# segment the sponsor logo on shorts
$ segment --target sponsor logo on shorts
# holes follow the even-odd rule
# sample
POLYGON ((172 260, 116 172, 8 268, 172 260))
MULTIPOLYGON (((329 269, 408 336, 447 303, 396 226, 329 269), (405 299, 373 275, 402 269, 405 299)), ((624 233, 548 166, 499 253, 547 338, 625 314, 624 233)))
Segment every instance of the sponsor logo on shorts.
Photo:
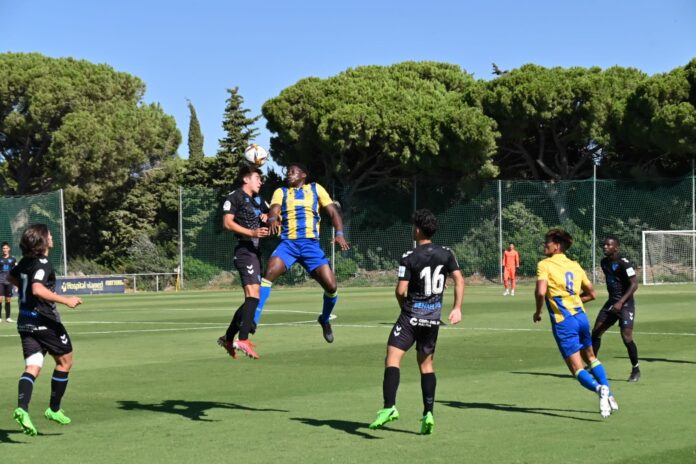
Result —
POLYGON ((248 265, 246 266, 248 274, 253 274, 253 265, 248 265))
POLYGON ((423 319, 414 317, 409 320, 409 321, 412 326, 427 327, 432 327, 439 326, 441 321, 437 320, 423 319))
POLYGON ((68 343, 68 339, 67 334, 64 334, 60 336, 60 340, 62 344, 67 345, 68 343))
POLYGON ((401 333, 402 327, 398 325, 397 325, 394 330, 393 333, 395 337, 399 337, 401 333))

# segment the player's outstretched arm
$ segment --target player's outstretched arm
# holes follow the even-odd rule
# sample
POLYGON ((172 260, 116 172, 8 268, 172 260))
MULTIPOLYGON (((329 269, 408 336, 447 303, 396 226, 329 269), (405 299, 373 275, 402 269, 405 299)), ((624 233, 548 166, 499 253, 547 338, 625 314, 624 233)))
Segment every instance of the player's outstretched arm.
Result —
POLYGON ((40 298, 45 301, 58 303, 63 304, 67 306, 72 309, 82 303, 82 300, 78 297, 68 297, 56 294, 39 282, 33 282, 32 285, 32 292, 35 296, 40 298))
POLYGON ((336 232, 335 241, 340 247, 342 251, 347 251, 350 247, 344 236, 342 217, 334 203, 330 203, 324 207, 331 220, 336 232))
POLYGON ((453 272, 452 271, 451 275, 454 281, 455 286, 454 291, 454 301, 452 309, 449 316, 449 320, 450 324, 456 324, 460 322, 462 318, 461 311, 461 307, 463 300, 464 291, 465 283, 463 276, 460 270, 457 270, 453 272))

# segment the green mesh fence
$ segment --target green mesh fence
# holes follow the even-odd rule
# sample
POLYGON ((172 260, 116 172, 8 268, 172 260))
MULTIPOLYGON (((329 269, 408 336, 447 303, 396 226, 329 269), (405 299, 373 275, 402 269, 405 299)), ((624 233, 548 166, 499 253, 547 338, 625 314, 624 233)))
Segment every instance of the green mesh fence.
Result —
MULTIPOLYGON (((521 255, 521 267, 518 274, 522 279, 535 277, 536 263, 542 258, 543 234, 552 227, 561 227, 572 233, 575 243, 567 254, 581 263, 590 276, 603 283, 603 275, 599 266, 602 256, 602 240, 607 235, 616 235, 621 241, 622 252, 639 266, 641 262, 641 231, 646 230, 680 230, 692 228, 692 178, 680 179, 664 179, 647 182, 607 180, 591 180, 561 182, 515 181, 496 181, 475 185, 449 185, 438 179, 422 179, 395 184, 387 188, 355 194, 349 187, 326 186, 333 198, 341 203, 346 236, 351 245, 351 251, 332 254, 331 225, 327 218, 322 221, 321 238, 322 247, 333 261, 337 277, 358 285, 393 284, 395 277, 395 269, 402 254, 413 246, 409 220, 414 208, 429 208, 439 217, 439 228, 434 241, 453 248, 465 275, 471 279, 499 283, 501 276, 500 260, 502 249, 513 242, 521 255), (594 269, 593 274, 593 221, 595 230, 594 269), (596 215, 593 215, 593 198, 596 198, 596 215)), ((184 254, 194 265, 212 265, 211 273, 223 270, 232 271, 233 234, 221 230, 219 208, 224 196, 208 190, 186 190, 184 194, 184 254)), ((298 266, 286 275, 284 283, 303 282, 307 277, 298 266)), ((263 242, 264 260, 268 257, 277 243, 277 239, 268 239, 263 242)))
POLYGON ((64 259, 64 244, 61 199, 61 191, 44 194, 14 197, 0 197, 0 243, 6 241, 11 245, 12 253, 18 260, 22 254, 19 245, 22 234, 26 228, 33 224, 42 223, 47 225, 53 237, 54 247, 49 256, 52 265, 58 275, 64 275, 66 270, 64 259))

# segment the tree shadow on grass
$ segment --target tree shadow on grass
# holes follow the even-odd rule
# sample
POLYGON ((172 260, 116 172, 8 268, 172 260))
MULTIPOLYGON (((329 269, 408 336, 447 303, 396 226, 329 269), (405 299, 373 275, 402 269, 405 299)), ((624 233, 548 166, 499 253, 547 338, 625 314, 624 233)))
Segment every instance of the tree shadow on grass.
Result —
MULTIPOLYGON (((662 358, 640 357, 639 360, 641 362, 663 362, 668 363, 689 364, 696 364, 696 361, 681 360, 662 358)), ((626 356, 622 357, 615 357, 618 359, 630 359, 626 356)))
POLYGON ((545 408, 525 407, 520 407, 509 404, 481 403, 470 402, 448 401, 439 400, 435 402, 451 407, 461 409, 483 409, 507 412, 533 414, 537 414, 554 417, 583 421, 598 422, 601 420, 578 417, 561 413, 570 413, 597 414, 597 412, 593 411, 558 409, 545 408))
POLYGON ((216 422, 213 420, 204 418, 210 409, 226 409, 259 412, 290 412, 286 410, 267 408, 255 408, 233 403, 227 403, 208 401, 166 400, 160 403, 149 404, 125 400, 123 401, 118 401, 120 409, 128 411, 140 410, 165 413, 174 414, 179 415, 194 421, 216 422))

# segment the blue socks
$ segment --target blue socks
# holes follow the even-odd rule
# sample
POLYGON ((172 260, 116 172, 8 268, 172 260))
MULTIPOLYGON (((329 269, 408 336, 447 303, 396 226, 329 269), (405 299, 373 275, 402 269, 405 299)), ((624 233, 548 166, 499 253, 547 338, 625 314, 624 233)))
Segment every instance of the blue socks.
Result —
POLYGON ((272 288, 273 282, 269 281, 262 277, 260 287, 260 293, 259 302, 256 308, 254 319, 254 323, 258 325, 260 320, 261 314, 265 305, 266 301, 270 295, 272 288))
POLYGON ((331 314, 335 306, 338 299, 338 290, 332 294, 324 293, 323 298, 323 305, 321 317, 321 321, 324 323, 328 322, 331 314))
POLYGON ((590 366, 592 373, 597 380, 601 385, 605 385, 609 386, 609 382, 604 368, 600 361, 597 358, 590 366))
POLYGON ((584 369, 579 369, 575 374, 575 376, 583 387, 593 392, 596 392, 599 384, 595 379, 592 374, 584 369))

